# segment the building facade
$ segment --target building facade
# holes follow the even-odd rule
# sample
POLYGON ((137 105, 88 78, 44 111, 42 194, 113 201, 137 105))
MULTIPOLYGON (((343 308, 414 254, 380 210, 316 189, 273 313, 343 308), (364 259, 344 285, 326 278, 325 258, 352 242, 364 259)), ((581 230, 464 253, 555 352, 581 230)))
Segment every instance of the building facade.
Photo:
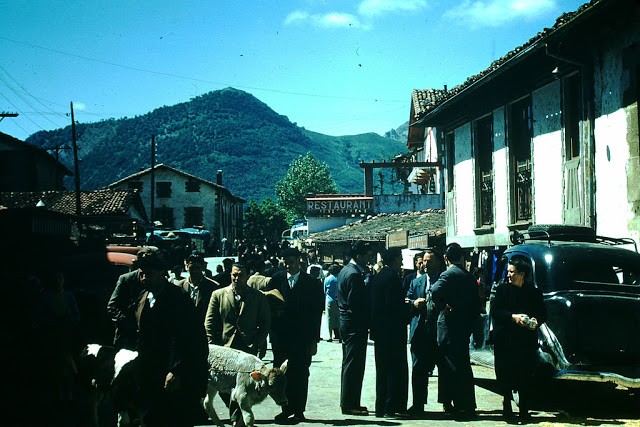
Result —
POLYGON ((150 167, 109 185, 108 188, 124 188, 135 189, 140 192, 148 217, 159 227, 166 229, 173 229, 193 227, 208 230, 218 246, 224 239, 231 241, 242 237, 243 207, 245 200, 232 194, 228 189, 222 186, 222 172, 218 171, 215 183, 181 171, 164 164, 160 164, 155 166, 153 175, 150 167), (151 191, 153 179, 155 191, 151 191))
POLYGON ((531 224, 567 224, 590 226, 599 234, 614 237, 630 237, 640 243, 640 149, 638 101, 640 90, 640 47, 639 2, 624 0, 594 0, 574 12, 561 15, 553 27, 545 29, 526 43, 493 63, 489 68, 449 91, 444 90, 410 125, 415 128, 437 127, 444 145, 445 169, 444 176, 447 240, 469 248, 509 246, 512 231, 525 229, 531 224))

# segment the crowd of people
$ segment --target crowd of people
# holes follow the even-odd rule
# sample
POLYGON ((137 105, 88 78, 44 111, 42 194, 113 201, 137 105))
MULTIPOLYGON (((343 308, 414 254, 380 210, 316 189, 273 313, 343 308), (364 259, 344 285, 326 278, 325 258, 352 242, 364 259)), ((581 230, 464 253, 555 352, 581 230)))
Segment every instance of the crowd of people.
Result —
MULTIPOLYGON (((476 418, 476 402, 469 350, 472 335, 475 348, 485 337, 478 337, 486 298, 479 274, 469 273, 463 249, 456 243, 449 244, 443 254, 429 249, 414 256, 415 272, 403 275, 401 250, 394 248, 383 251, 381 262, 373 263, 374 249, 364 242, 356 242, 351 249, 351 258, 338 275, 336 299, 339 312, 339 332, 343 345, 340 406, 344 415, 369 415, 369 409, 360 403, 366 358, 367 338, 373 339, 376 374, 375 416, 395 419, 418 418, 423 417, 428 395, 428 382, 436 367, 438 375, 437 400, 450 418, 468 420, 476 418), (408 341, 411 358, 411 372, 410 377, 406 353, 408 341), (412 401, 410 407, 408 394, 409 376, 411 381, 412 401)), ((531 396, 532 370, 535 366, 537 343, 536 329, 547 319, 541 292, 532 285, 530 264, 523 258, 514 257, 510 260, 506 280, 497 285, 495 300, 490 314, 494 324, 496 375, 504 400, 503 413, 506 418, 512 418, 511 398, 514 391, 519 393, 519 415, 521 419, 528 419, 531 396)))
MULTIPOLYGON (((414 271, 403 272, 402 252, 394 247, 378 254, 368 242, 356 241, 344 263, 319 264, 314 251, 303 253, 296 248, 280 247, 274 255, 266 246, 254 245, 236 258, 225 258, 219 271, 209 271, 203 255, 191 252, 180 266, 169 266, 162 251, 148 246, 139 252, 133 270, 119 277, 106 309, 114 325, 113 347, 138 352, 140 388, 136 391, 144 425, 191 426, 208 422, 200 401, 206 393, 208 344, 231 347, 264 358, 270 341, 274 367, 287 362, 287 403, 275 418, 276 423, 295 424, 305 420, 311 362, 321 338, 321 318, 325 312, 328 341, 338 341, 342 347, 340 407, 343 414, 357 416, 371 414, 361 401, 368 340, 373 340, 376 374, 375 416, 396 419, 419 418, 425 414, 429 380, 437 369, 437 399, 445 413, 456 419, 473 419, 476 407, 473 377, 469 356, 469 344, 485 304, 479 288, 479 275, 468 272, 463 250, 456 242, 447 246, 443 253, 430 249, 414 255, 414 271), (408 344, 411 364, 407 359, 408 344)), ((536 329, 547 319, 541 292, 530 283, 531 267, 525 259, 512 258, 505 281, 496 287, 492 313, 497 379, 504 397, 504 417, 514 417, 510 404, 512 391, 520 392, 520 417, 528 417, 530 394, 530 374, 537 348, 536 329)), ((43 281, 38 322, 47 330, 57 357, 47 361, 51 391, 57 405, 73 399, 72 375, 77 374, 69 331, 79 322, 78 308, 72 294, 64 291, 64 277, 54 269, 43 281)), ((234 427, 243 423, 237 403, 227 394, 221 394, 234 427)))

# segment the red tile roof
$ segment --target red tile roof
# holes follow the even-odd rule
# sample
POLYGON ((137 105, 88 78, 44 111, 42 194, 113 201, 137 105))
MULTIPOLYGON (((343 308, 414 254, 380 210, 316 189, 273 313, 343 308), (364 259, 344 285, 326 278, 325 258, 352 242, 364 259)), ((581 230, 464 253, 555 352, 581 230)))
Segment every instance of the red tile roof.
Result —
MULTIPOLYGON (((127 215, 132 207, 143 209, 137 190, 125 190, 103 189, 104 190, 86 191, 80 191, 81 210, 82 215, 90 216, 127 215)), ((71 215, 75 215, 75 193, 68 191, 47 191, 45 192, 8 192, 0 193, 0 205, 10 208, 16 208, 35 207, 40 200, 44 203, 44 208, 53 211, 71 215)))

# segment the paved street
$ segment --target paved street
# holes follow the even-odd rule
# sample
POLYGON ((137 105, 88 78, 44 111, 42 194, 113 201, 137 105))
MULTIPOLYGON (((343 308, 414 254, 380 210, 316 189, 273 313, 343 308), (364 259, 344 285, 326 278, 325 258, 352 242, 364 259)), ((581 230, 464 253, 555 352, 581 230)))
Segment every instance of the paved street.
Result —
MULTIPOLYGON (((362 417, 346 416, 341 413, 339 404, 340 388, 341 344, 334 342, 330 343, 326 341, 326 329, 323 322, 323 341, 319 343, 318 353, 314 358, 311 368, 309 399, 306 413, 307 421, 297 425, 304 427, 323 425, 336 426, 421 426, 435 423, 442 427, 466 425, 483 426, 508 425, 501 415, 501 397, 495 393, 495 378, 492 370, 474 365, 474 375, 476 379, 476 395, 478 406, 478 420, 463 422, 445 420, 441 405, 434 403, 437 397, 437 377, 430 380, 429 400, 426 417, 420 420, 397 420, 378 418, 372 415, 362 417)), ((616 393, 599 394, 589 393, 585 395, 578 394, 583 391, 579 388, 573 391, 558 388, 544 408, 536 406, 531 424, 548 425, 621 425, 640 426, 640 400, 637 396, 633 399, 616 393)), ((375 399, 375 375, 373 345, 370 341, 369 345, 362 397, 362 404, 373 410, 375 399)), ((281 409, 268 397, 267 400, 254 408, 257 425, 274 425, 273 418, 281 409)), ((228 422, 228 413, 220 399, 216 397, 215 409, 223 421, 228 422)), ((271 360, 271 354, 267 353, 265 360, 271 360)))

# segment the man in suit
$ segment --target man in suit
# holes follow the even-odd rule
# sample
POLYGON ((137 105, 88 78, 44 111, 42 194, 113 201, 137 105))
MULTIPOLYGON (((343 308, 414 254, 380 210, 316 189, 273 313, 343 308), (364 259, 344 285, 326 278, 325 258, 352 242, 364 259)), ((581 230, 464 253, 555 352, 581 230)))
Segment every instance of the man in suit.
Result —
MULTIPOLYGON (((248 273, 247 269, 243 264, 235 263, 230 269, 231 285, 213 291, 210 298, 204 324, 208 341, 211 344, 234 348, 252 354, 256 355, 262 342, 266 339, 271 327, 271 317, 268 303, 265 295, 261 292, 247 286, 248 273)), ((238 405, 235 401, 231 401, 229 393, 220 393, 220 396, 229 408, 231 422, 234 427, 242 419, 238 405)))
POLYGON ((423 274, 423 270, 422 266, 423 260, 423 253, 419 252, 414 255, 413 260, 414 266, 414 270, 404 275, 402 284, 405 294, 409 289, 411 282, 418 277, 423 274))
POLYGON ((473 275, 464 268, 465 262, 463 251, 458 243, 452 243, 447 246, 444 258, 448 269, 442 273, 432 288, 432 297, 439 312, 437 326, 437 339, 442 359, 439 368, 439 381, 444 385, 439 389, 442 393, 439 397, 447 412, 453 412, 454 417, 466 419, 474 417, 476 405, 473 378, 469 355, 469 344, 474 322, 480 313, 477 301, 477 285, 473 275))
POLYGON ((119 349, 137 350, 138 338, 137 331, 138 327, 135 315, 135 310, 142 294, 145 290, 140 279, 140 271, 136 269, 130 272, 120 275, 107 305, 107 311, 115 325, 113 345, 119 349))
POLYGON ((351 259, 343 268, 338 275, 338 285, 337 298, 340 315, 340 334, 343 341, 342 346, 341 398, 340 403, 343 415, 368 415, 368 410, 360 403, 366 360, 366 354, 368 333, 370 317, 370 295, 365 283, 366 268, 373 255, 373 250, 369 243, 357 241, 352 245, 350 253, 351 259))
POLYGON ((268 286, 268 290, 277 290, 282 296, 284 300, 284 306, 278 316, 274 317, 270 336, 274 358, 274 366, 280 366, 284 361, 288 360, 286 393, 288 404, 282 407, 282 412, 275 417, 275 421, 279 423, 297 423, 306 419, 304 413, 307 401, 309 381, 309 369, 313 356, 317 351, 317 345, 320 340, 320 332, 322 313, 324 306, 324 294, 322 285, 318 279, 309 275, 301 267, 301 253, 295 248, 287 248, 282 253, 286 269, 275 274, 268 286))
POLYGON ((221 287, 221 285, 213 280, 205 276, 204 272, 206 265, 203 256, 196 254, 191 254, 185 261, 186 266, 190 276, 175 283, 179 287, 189 294, 196 308, 198 315, 198 319, 204 324, 206 314, 209 304, 210 297, 213 291, 221 287))
POLYGON ((144 425, 160 425, 193 426, 201 412, 200 399, 205 396, 208 372, 208 350, 204 328, 187 293, 168 282, 165 276, 167 267, 163 258, 157 250, 145 249, 138 256, 136 264, 139 270, 140 281, 145 289, 134 312, 138 327, 138 357, 140 369, 140 392, 146 412, 143 421, 144 425))
POLYGON ((402 267, 402 251, 398 248, 392 248, 385 251, 383 258, 384 267, 373 277, 370 284, 372 297, 371 318, 371 338, 374 342, 376 377, 376 392, 375 413, 377 417, 383 417, 399 419, 408 418, 407 408, 408 392, 408 367, 406 354, 408 305, 405 301, 405 293, 402 287, 401 271, 402 267))
MULTIPOLYGON (((421 256, 422 260, 419 264, 419 276, 412 281, 406 296, 406 301, 410 304, 411 314, 409 337, 412 366, 411 380, 412 384, 413 403, 408 412, 414 416, 424 416, 424 406, 427 402, 429 376, 439 360, 436 334, 438 313, 435 309, 432 297, 432 287, 439 278, 443 265, 439 255, 430 249, 421 256)), ((443 383, 439 381, 439 389, 443 383)))

